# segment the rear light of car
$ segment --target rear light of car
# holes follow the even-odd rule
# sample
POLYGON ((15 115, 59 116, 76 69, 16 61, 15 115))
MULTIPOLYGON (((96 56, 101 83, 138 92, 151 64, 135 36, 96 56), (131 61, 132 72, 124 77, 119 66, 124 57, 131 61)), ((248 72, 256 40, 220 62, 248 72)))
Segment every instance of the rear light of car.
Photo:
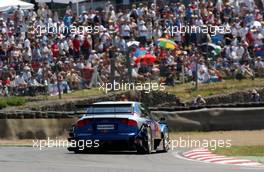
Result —
POLYGON ((77 128, 80 128, 90 123, 92 121, 89 119, 85 119, 78 121, 76 125, 77 128))
POLYGON ((121 123, 129 126, 137 126, 137 122, 133 120, 127 119, 123 119, 122 118, 121 123))

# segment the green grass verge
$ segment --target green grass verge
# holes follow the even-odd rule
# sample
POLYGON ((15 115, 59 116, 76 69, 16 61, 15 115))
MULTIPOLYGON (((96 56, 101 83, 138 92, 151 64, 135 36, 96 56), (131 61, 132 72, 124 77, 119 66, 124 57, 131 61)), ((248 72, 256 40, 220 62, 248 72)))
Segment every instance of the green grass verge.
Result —
MULTIPOLYGON (((105 94, 102 90, 99 90, 99 88, 93 88, 89 89, 85 89, 73 91, 70 93, 66 94, 62 94, 62 99, 73 99, 77 98, 75 99, 82 98, 88 98, 90 96, 97 96, 105 94)), ((40 95, 34 98, 37 98, 35 99, 44 100, 55 100, 59 99, 59 96, 50 96, 40 95)))
POLYGON ((1 97, 0 100, 0 109, 4 108, 8 106, 19 106, 23 105, 27 102, 26 98, 22 97, 19 97, 14 96, 10 97, 1 97))
POLYGON ((27 144, 23 144, 25 145, 21 144, 20 145, 16 144, 0 144, 0 147, 33 147, 33 145, 27 144))
MULTIPOLYGON (((220 94, 227 94, 232 92, 244 90, 248 89, 259 88, 264 86, 264 78, 257 78, 254 80, 246 79, 241 81, 235 80, 226 80, 223 82, 204 84, 199 84, 198 90, 194 90, 194 85, 190 83, 182 84, 177 85, 173 87, 166 87, 165 91, 169 93, 174 94, 180 98, 182 102, 192 99, 198 95, 201 95, 205 97, 208 96, 220 94)), ((90 89, 86 89, 74 91, 68 94, 63 94, 61 99, 73 99, 86 98, 90 96, 96 96, 103 95, 106 93, 98 88, 92 88, 90 89)), ((10 97, 8 98, 0 98, 0 109, 9 106, 17 106, 25 104, 29 100, 30 102, 31 97, 10 97)), ((59 99, 59 96, 49 96, 42 95, 34 97, 34 101, 37 100, 55 100, 59 99)))
POLYGON ((232 92, 254 88, 263 87, 264 85, 264 78, 256 78, 255 80, 247 79, 241 81, 235 80, 226 80, 222 82, 203 84, 199 84, 198 86, 198 90, 194 90, 195 86, 194 85, 190 83, 182 84, 177 85, 173 87, 166 87, 166 91, 170 93, 174 94, 179 97, 182 101, 186 101, 192 99, 192 98, 198 96, 196 95, 208 96, 220 94, 227 94, 232 92))
POLYGON ((218 148, 214 151, 213 152, 217 154, 229 156, 257 156, 264 157, 264 145, 259 145, 257 146, 233 146, 229 148, 218 148))
MULTIPOLYGON (((264 78, 256 78, 255 80, 247 79, 241 81, 235 80, 226 80, 222 82, 214 83, 203 84, 199 84, 198 90, 194 90, 194 85, 190 83, 182 84, 177 85, 173 87, 166 87, 165 91, 175 95, 179 97, 182 101, 186 101, 191 99, 197 96, 197 95, 208 96, 220 94, 225 94, 237 91, 243 90, 263 87, 264 85, 264 78)), ((69 94, 63 94, 62 97, 63 99, 80 98, 88 97, 89 96, 103 95, 106 93, 102 90, 99 90, 99 88, 90 88, 92 89, 87 89, 75 91, 69 94)), ((58 96, 46 96, 46 99, 51 100, 58 99, 58 96)), ((42 98, 43 100, 43 95, 42 98)))
POLYGON ((238 158, 242 159, 246 159, 256 161, 264 164, 264 156, 239 156, 238 158))

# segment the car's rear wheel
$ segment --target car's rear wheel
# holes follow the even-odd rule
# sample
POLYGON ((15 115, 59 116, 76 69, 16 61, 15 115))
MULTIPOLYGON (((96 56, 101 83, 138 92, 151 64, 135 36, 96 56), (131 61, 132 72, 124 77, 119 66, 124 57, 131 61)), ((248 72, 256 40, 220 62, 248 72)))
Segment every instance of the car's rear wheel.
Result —
POLYGON ((151 154, 153 149, 153 144, 151 130, 149 127, 145 130, 145 134, 146 134, 142 141, 142 145, 140 146, 141 145, 137 145, 137 149, 136 147, 138 153, 141 154, 151 154))
POLYGON ((149 126, 146 131, 146 139, 144 144, 145 152, 143 153, 147 154, 151 154, 152 153, 153 145, 152 136, 151 129, 149 126))
POLYGON ((163 134, 163 139, 162 140, 163 142, 162 147, 163 145, 163 150, 161 151, 165 152, 169 152, 168 151, 170 147, 169 146, 169 134, 167 129, 163 134))
POLYGON ((152 137, 151 129, 149 127, 147 130, 147 137, 146 152, 147 154, 151 154, 152 150, 152 144, 153 146, 152 137))

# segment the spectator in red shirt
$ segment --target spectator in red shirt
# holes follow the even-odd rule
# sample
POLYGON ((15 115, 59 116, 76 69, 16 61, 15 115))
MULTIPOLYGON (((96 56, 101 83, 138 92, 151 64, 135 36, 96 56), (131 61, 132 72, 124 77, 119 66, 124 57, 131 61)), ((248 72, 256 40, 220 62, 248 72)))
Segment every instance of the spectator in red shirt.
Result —
POLYGON ((246 39, 250 46, 251 45, 254 43, 253 33, 251 31, 247 31, 249 32, 246 34, 246 39))
POLYGON ((73 43, 74 57, 75 59, 79 59, 80 55, 80 41, 78 35, 75 35, 75 37, 72 42, 73 43))
POLYGON ((84 38, 84 39, 81 49, 82 49, 82 53, 83 53, 85 59, 88 60, 88 58, 90 54, 90 48, 91 46, 87 36, 84 38))
POLYGON ((56 57, 56 59, 59 55, 59 47, 57 43, 58 42, 54 42, 52 46, 51 45, 52 54, 53 52, 53 57, 56 57))

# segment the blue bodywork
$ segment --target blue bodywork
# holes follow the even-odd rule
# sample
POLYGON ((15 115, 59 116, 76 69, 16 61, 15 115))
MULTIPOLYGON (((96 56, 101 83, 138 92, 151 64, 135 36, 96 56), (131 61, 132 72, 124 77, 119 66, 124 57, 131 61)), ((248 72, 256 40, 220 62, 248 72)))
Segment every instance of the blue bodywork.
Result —
MULTIPOLYGON (((82 116, 73 126, 71 131, 69 141, 88 140, 95 141, 95 140, 99 141, 100 147, 113 144, 116 147, 120 148, 125 145, 125 149, 136 149, 139 147, 144 147, 144 142, 147 138, 147 130, 151 131, 151 135, 153 146, 152 150, 157 150, 161 143, 165 132, 169 133, 168 132, 168 127, 165 121, 155 121, 149 116, 149 112, 145 106, 141 103, 137 102, 100 102, 88 106, 87 113, 82 116)), ((69 147, 68 150, 72 151, 76 151, 77 148, 69 147)))

